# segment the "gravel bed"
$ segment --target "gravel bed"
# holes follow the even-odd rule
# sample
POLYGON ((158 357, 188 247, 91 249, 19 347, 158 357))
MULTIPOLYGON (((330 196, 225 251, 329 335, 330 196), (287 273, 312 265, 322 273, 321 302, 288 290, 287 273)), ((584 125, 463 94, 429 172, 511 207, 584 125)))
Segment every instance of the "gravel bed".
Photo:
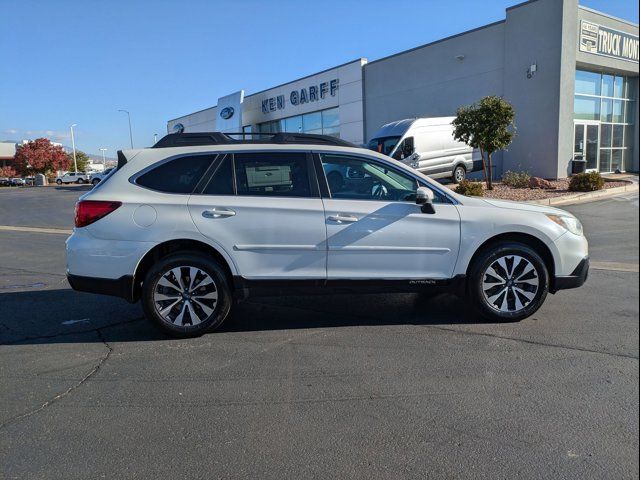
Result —
MULTIPOLYGON (((498 182, 494 182, 492 191, 487 190, 483 181, 484 195, 485 198, 491 198, 518 201, 536 200, 564 196, 581 192, 572 192, 568 190, 569 180, 565 179, 561 179, 549 182, 557 188, 552 190, 548 190, 525 188, 519 189, 513 188, 498 182)), ((628 185, 629 182, 621 181, 605 181, 605 189, 613 188, 628 185)), ((454 190, 456 185, 450 183, 447 187, 454 190)))

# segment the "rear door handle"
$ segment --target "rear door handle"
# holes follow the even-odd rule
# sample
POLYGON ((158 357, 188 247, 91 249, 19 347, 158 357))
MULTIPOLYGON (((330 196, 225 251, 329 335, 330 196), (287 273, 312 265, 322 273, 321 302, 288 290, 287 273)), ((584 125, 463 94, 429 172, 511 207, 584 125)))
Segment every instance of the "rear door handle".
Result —
POLYGON ((214 207, 214 208, 207 210, 203 211, 202 216, 205 218, 214 219, 234 216, 237 215, 235 211, 230 209, 214 207))
POLYGON ((331 215, 327 217, 328 220, 339 224, 348 223, 353 223, 358 221, 358 218, 356 216, 347 214, 340 214, 340 213, 335 215, 331 215))

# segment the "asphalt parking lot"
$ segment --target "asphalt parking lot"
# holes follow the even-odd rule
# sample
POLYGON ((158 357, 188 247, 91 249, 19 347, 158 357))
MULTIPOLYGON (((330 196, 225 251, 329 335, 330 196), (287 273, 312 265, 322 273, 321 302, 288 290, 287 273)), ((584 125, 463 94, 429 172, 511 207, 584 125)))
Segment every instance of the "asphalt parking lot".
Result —
POLYGON ((441 296, 427 301, 418 295, 379 295, 254 299, 242 304, 219 332, 189 340, 167 339, 144 321, 140 307, 117 299, 73 292, 64 277, 64 234, 26 231, 11 227, 72 228, 73 203, 86 187, 0 190, 0 236, 0 476, 6 478, 477 478, 638 478, 638 312, 638 194, 567 207, 583 221, 590 242, 593 268, 586 286, 552 296, 535 316, 519 323, 493 324, 483 322, 454 297, 441 296))

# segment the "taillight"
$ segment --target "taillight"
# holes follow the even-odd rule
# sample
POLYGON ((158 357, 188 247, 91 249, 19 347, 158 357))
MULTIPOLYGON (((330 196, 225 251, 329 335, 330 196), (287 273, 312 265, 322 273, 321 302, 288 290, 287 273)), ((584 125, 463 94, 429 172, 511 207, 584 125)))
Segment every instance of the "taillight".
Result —
POLYGON ((104 201, 82 200, 77 203, 75 209, 75 227, 83 227, 91 224, 104 217, 115 210, 122 205, 122 202, 110 201, 104 201))

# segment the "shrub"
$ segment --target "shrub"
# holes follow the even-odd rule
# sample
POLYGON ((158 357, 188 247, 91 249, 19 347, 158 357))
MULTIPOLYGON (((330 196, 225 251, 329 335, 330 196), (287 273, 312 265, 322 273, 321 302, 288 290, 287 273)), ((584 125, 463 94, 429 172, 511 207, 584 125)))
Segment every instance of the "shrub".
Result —
POLYGON ((502 180, 503 184, 513 188, 529 188, 531 176, 526 172, 518 172, 508 171, 503 174, 502 180))
POLYGON ((463 195, 470 196, 483 196, 484 194, 483 186, 481 182, 476 182, 468 180, 462 180, 458 185, 455 190, 455 192, 463 195))
POLYGON ((600 190, 604 188, 604 180, 599 172, 592 172, 588 173, 583 173, 577 174, 571 177, 568 190, 576 192, 586 192, 600 190))

